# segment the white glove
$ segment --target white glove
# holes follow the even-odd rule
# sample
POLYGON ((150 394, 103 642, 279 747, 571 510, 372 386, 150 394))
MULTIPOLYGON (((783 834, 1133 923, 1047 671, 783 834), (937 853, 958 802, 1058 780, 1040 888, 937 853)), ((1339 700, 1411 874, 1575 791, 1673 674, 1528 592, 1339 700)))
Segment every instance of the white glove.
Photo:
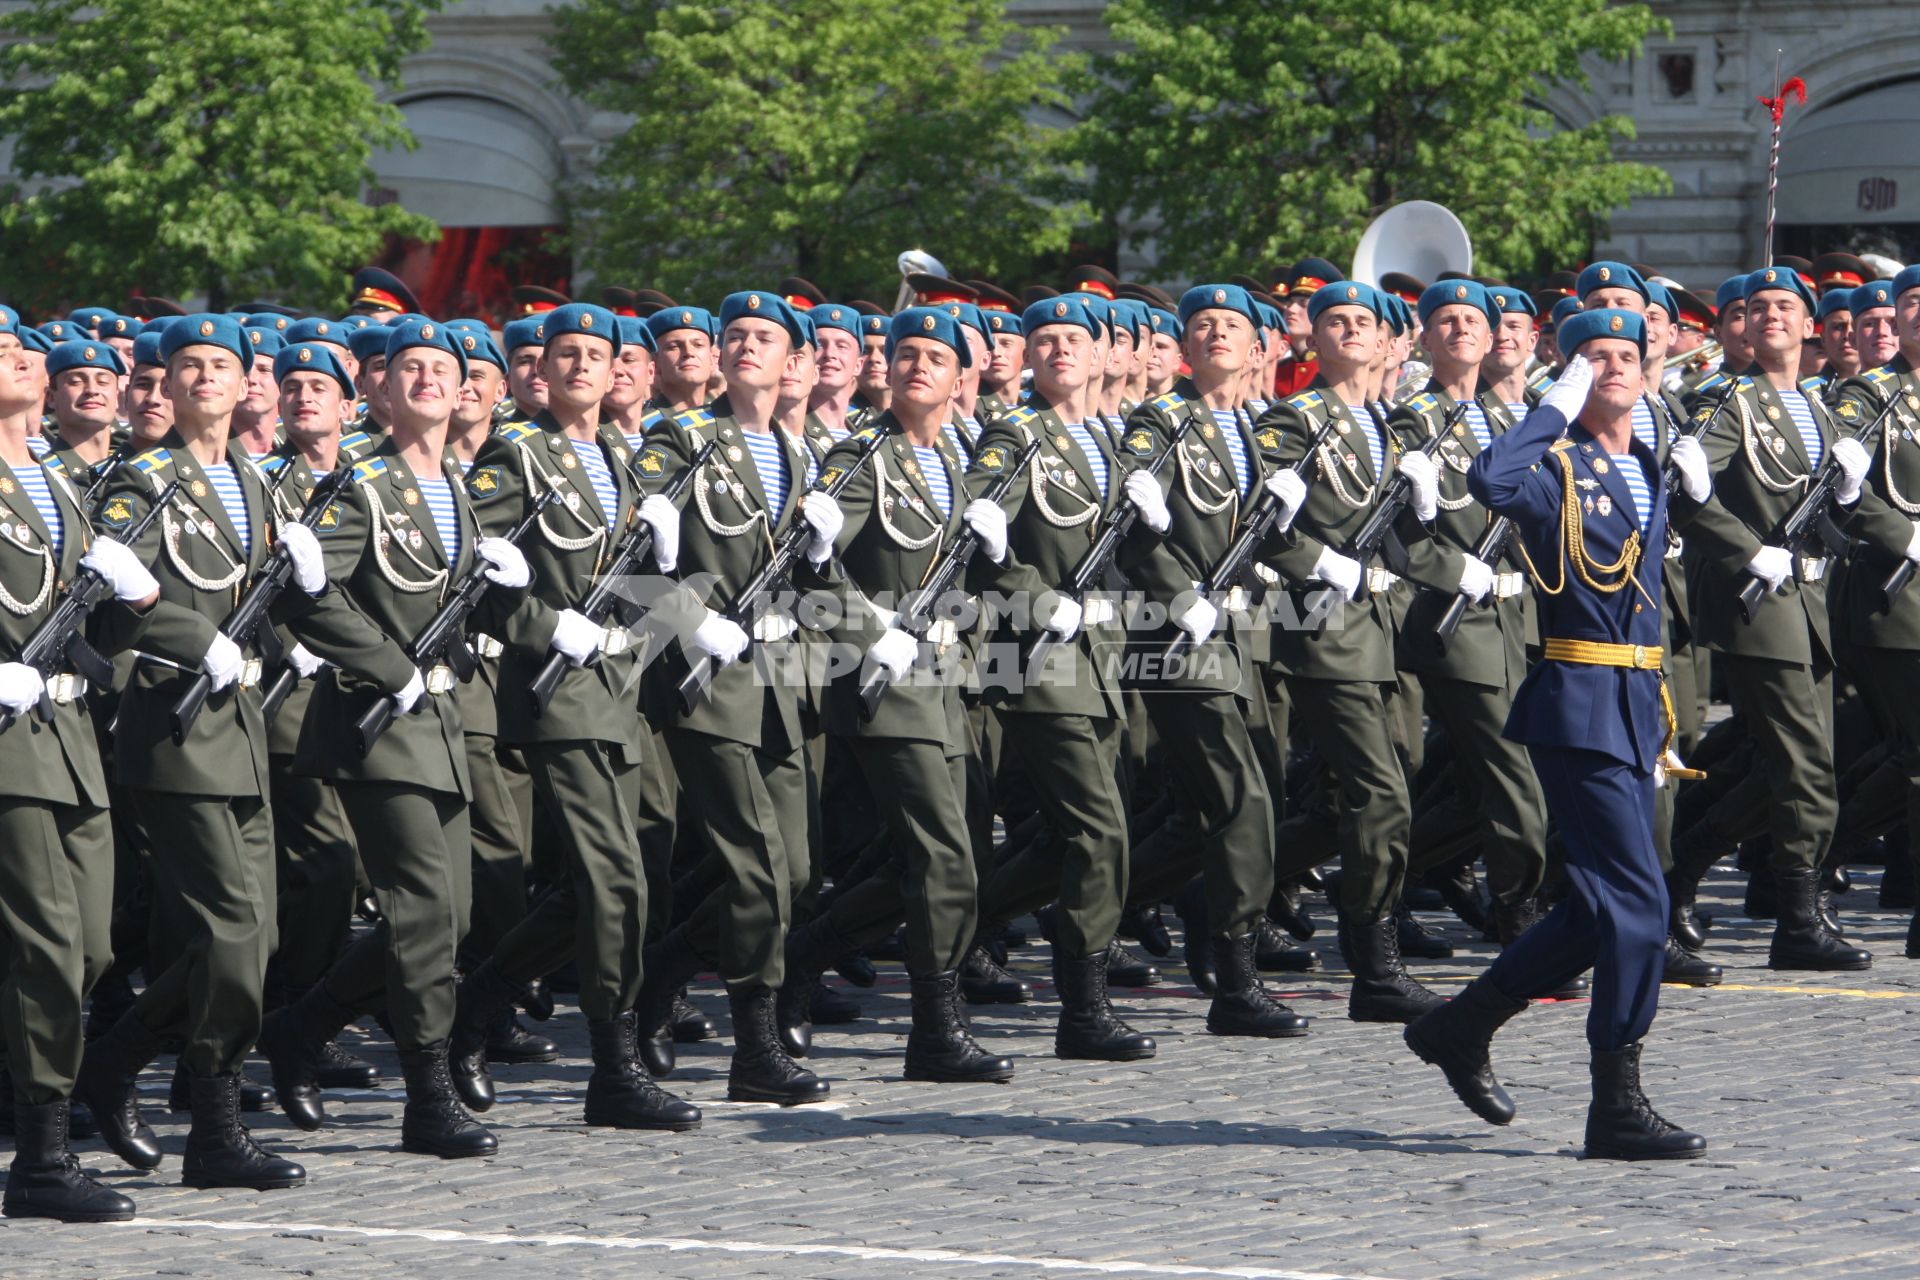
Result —
POLYGON ((1297 513, 1304 503, 1308 492, 1305 481, 1289 467, 1273 472, 1263 480, 1262 485, 1266 492, 1274 496, 1281 506, 1281 514, 1275 526, 1277 530, 1283 532, 1289 529, 1297 513))
POLYGON ((808 559, 816 565, 824 563, 832 554, 835 542, 844 525, 844 515, 836 500, 824 491, 817 490, 806 494, 801 507, 801 516, 812 532, 812 538, 807 551, 808 559))
POLYGON ((38 704, 44 692, 44 679, 37 669, 26 664, 15 662, 0 663, 0 707, 18 716, 38 704))
POLYGON ((302 591, 310 596, 317 596, 325 590, 326 582, 324 559, 318 539, 311 529, 296 522, 288 522, 280 530, 281 541, 286 546, 292 563, 295 582, 302 591))
POLYGON ((1705 503, 1711 495, 1711 479, 1708 462, 1702 444, 1691 436, 1679 436, 1670 446, 1668 458, 1677 471, 1685 494, 1696 503, 1705 503))
POLYGON ((242 673, 244 666, 242 651, 225 633, 216 632, 202 661, 202 666, 211 679, 212 691, 218 692, 235 683, 242 673))
POLYGON ((706 617, 696 628, 690 640, 691 647, 710 657, 718 667, 723 668, 738 659, 750 642, 750 635, 735 622, 709 609, 706 617))
POLYGON ((287 654, 287 661, 301 678, 310 679, 326 665, 324 660, 305 648, 303 644, 296 643, 287 654))
POLYGON ((409 713, 425 694, 426 688, 422 674, 416 669, 403 689, 392 697, 396 712, 401 715, 409 713))
POLYGON ((1350 600, 1357 598, 1363 575, 1361 563, 1329 548, 1324 548, 1314 565, 1311 576, 1338 589, 1350 600))
POLYGON ((557 616, 551 647, 569 658, 576 666, 584 664, 591 655, 602 646, 605 630, 573 609, 563 609, 557 616))
POLYGON ((1417 518, 1423 523, 1429 523, 1437 516, 1438 470, 1432 458, 1421 452, 1409 452, 1400 458, 1395 468, 1396 472, 1408 479, 1412 487, 1412 505, 1417 518))
POLYGON ((977 498, 970 501, 962 511, 963 524, 978 537, 981 549, 996 564, 1004 562, 1007 552, 1007 516, 998 504, 983 498, 977 498))
POLYGON ((1911 521, 1913 530, 1912 536, 1904 554, 1906 558, 1920 564, 1920 520, 1911 521))
POLYGON ((1457 592, 1468 595, 1475 604, 1481 603, 1494 584, 1495 575, 1491 566, 1476 557, 1469 555, 1465 557, 1457 592))
POLYGON ((1668 777, 1663 765, 1660 761, 1656 761, 1653 772, 1653 781, 1656 790, 1662 789, 1667 785, 1668 777))
POLYGON ((1057 595, 1049 615, 1043 624, 1044 629, 1062 641, 1070 639, 1079 632, 1083 618, 1082 604, 1069 596, 1057 595))
POLYGON ((1592 368, 1584 356, 1575 355, 1566 365, 1561 374, 1541 398, 1539 407, 1555 409, 1569 422, 1577 418, 1584 407, 1592 384, 1592 368))
POLYGON ((1141 519, 1155 534, 1165 534, 1171 526, 1171 514, 1156 478, 1143 469, 1136 469, 1128 474, 1123 482, 1123 493, 1138 511, 1141 519))
POLYGON ((1793 567, 1793 557, 1783 548, 1763 544, 1746 566, 1748 572, 1766 582, 1769 592, 1777 592, 1791 575, 1793 567))
POLYGON ((530 569, 522 551, 503 537, 483 537, 475 545, 475 553, 486 561, 489 567, 483 571, 483 577, 507 589, 516 589, 527 586, 531 578, 530 569))
POLYGON ((101 537, 95 540, 81 562, 83 567, 93 570, 111 587, 116 598, 122 601, 136 601, 144 599, 158 591, 158 582, 133 551, 123 544, 110 538, 101 537))
POLYGON ((868 657, 886 673, 890 683, 899 681, 913 668, 918 656, 918 643, 911 634, 890 626, 868 650, 868 657))
POLYGON ((1871 466, 1871 454, 1856 440, 1850 437, 1837 440, 1832 447, 1832 458, 1843 475, 1835 491, 1835 497, 1841 506, 1851 506, 1859 501, 1867 474, 1871 466))
POLYGON ((670 499, 659 493, 643 499, 636 516, 653 530, 652 552, 657 565, 662 573, 670 573, 676 567, 680 536, 680 514, 670 499))
POLYGON ((1195 645, 1204 644, 1211 636, 1219 624, 1219 611, 1213 603, 1203 597, 1196 597, 1195 601, 1173 619, 1173 625, 1190 636, 1195 645))

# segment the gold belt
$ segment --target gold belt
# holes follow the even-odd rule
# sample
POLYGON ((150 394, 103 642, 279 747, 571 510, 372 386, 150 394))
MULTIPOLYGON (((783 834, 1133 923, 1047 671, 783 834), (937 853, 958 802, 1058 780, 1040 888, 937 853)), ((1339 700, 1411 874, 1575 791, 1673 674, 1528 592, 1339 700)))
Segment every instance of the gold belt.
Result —
POLYGON ((1544 640, 1544 657, 1549 660, 1581 665, 1595 665, 1653 671, 1660 675, 1660 697, 1666 724, 1666 735, 1660 750, 1660 766, 1671 777, 1677 779, 1697 779, 1706 777, 1705 771, 1685 767, 1672 748, 1677 732, 1677 719, 1664 675, 1662 647, 1550 637, 1544 640))

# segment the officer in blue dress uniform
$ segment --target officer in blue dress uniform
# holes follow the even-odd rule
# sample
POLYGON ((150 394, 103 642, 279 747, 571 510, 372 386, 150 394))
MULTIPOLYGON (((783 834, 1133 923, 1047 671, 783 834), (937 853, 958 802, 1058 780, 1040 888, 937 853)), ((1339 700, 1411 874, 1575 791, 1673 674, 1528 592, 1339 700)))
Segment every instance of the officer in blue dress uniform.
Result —
MULTIPOLYGON (((1492 1074, 1488 1051, 1493 1033, 1532 999, 1590 967, 1594 968, 1588 1027, 1594 1089, 1586 1133, 1586 1156, 1625 1159, 1689 1158, 1704 1154, 1706 1142, 1656 1114, 1638 1084, 1641 1041, 1654 1018, 1662 974, 1668 903, 1654 836, 1655 789, 1682 772, 1670 749, 1675 723, 1661 668, 1662 554, 1668 537, 1666 492, 1659 460, 1631 430, 1631 409, 1643 390, 1644 318, 1632 312, 1605 308, 1581 312, 1561 325, 1557 343, 1569 364, 1529 418, 1476 455, 1468 475, 1471 491, 1487 508, 1516 522, 1538 591, 1544 654, 1516 695, 1505 736, 1526 746, 1566 845, 1569 894, 1545 919, 1511 945, 1459 996, 1410 1025, 1404 1037, 1420 1058, 1440 1067, 1462 1102, 1490 1124, 1510 1123, 1515 1106, 1492 1074)), ((1672 460, 1695 502, 1708 486, 1706 459, 1696 443, 1676 440, 1672 460)))

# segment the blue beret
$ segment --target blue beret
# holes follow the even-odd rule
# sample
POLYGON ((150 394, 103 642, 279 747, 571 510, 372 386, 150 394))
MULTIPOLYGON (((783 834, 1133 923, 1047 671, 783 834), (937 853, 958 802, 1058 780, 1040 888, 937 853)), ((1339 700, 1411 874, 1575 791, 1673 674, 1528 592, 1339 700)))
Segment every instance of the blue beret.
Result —
POLYGON ((1093 325, 1092 331, 1097 339, 1110 342, 1115 322, 1111 300, 1084 292, 1074 292, 1060 295, 1081 305, 1087 313, 1093 325))
POLYGON ((1583 309, 1578 298, 1566 297, 1555 303, 1550 314, 1550 322, 1557 331, 1560 325, 1571 316, 1579 313, 1583 309))
POLYGON ((1676 321, 1679 314, 1677 304, 1669 289, 1663 284, 1650 280, 1646 281, 1647 301, 1648 306, 1658 306, 1665 312, 1670 322, 1676 321))
POLYGON ((251 365, 253 350, 246 332, 239 322, 230 316, 202 313, 177 319, 166 330, 161 343, 161 357, 169 363, 174 354, 189 346, 206 345, 222 348, 235 354, 244 367, 251 365))
POLYGON ((1426 324, 1434 312, 1445 305, 1464 305, 1479 309, 1488 319, 1490 326, 1498 324, 1498 309, 1485 287, 1472 280, 1449 279, 1430 285, 1420 294, 1417 311, 1422 324, 1426 324))
POLYGON ((1095 338, 1101 337, 1102 325, 1084 301, 1084 295, 1071 294, 1037 300, 1025 308, 1020 318, 1021 331, 1030 338, 1041 328, 1051 325, 1068 325, 1082 328, 1095 338))
POLYGON ((1254 306, 1259 325, 1262 330, 1276 330, 1285 331, 1284 321, 1277 309, 1267 304, 1255 300, 1254 306))
POLYGON ((885 353, 890 360, 899 343, 907 338, 927 338, 943 343, 956 351, 961 368, 971 367, 970 347, 961 331, 961 323, 943 306, 917 306, 909 308, 891 317, 885 353))
POLYGON ((679 329, 689 329, 705 332, 711 337, 715 336, 715 318, 705 309, 692 306, 671 306, 656 312, 646 319, 647 326, 657 343, 668 334, 679 329))
POLYGON ((1860 286, 1847 293, 1847 305, 1856 316, 1864 311, 1882 307, 1892 308, 1894 295, 1892 283, 1887 281, 1874 281, 1860 286))
POLYGON ((1184 327, 1179 318, 1173 312, 1152 306, 1149 310, 1149 325, 1154 335, 1167 335, 1177 342, 1183 337, 1184 327))
POLYGON ((1772 290, 1790 292, 1801 299, 1810 313, 1817 303, 1811 289, 1797 271, 1790 267, 1775 266, 1761 269, 1749 274, 1742 295, 1749 300, 1757 293, 1772 290))
POLYGON ((439 350, 453 355, 456 360, 461 381, 465 381, 468 375, 466 351, 459 339, 463 335, 430 321, 409 319, 391 326, 384 350, 389 365, 405 350, 423 347, 439 350))
POLYGON ((807 313, 817 330, 832 329, 839 330, 857 339, 861 336, 861 314, 854 308, 845 304, 826 303, 816 305, 807 313))
POLYGON ((1136 344, 1144 339, 1148 328, 1145 305, 1133 299, 1115 299, 1112 304, 1115 312, 1121 323, 1132 333, 1136 344))
POLYGON ((369 325, 351 331, 347 338, 348 349, 356 360, 364 363, 377 356, 383 357, 388 336, 388 325, 369 325))
POLYGON ((55 343, 80 339, 91 336, 83 327, 70 320, 63 319, 44 322, 38 328, 50 341, 55 343))
POLYGON ((340 319, 335 323, 350 330, 357 330, 371 327, 375 324, 371 317, 358 314, 354 314, 340 319))
POLYGON ((503 328, 503 345, 509 358, 519 348, 531 346, 545 346, 545 332, 544 321, 546 313, 542 312, 510 321, 503 328))
POLYGON ((4 330, 18 327, 20 322, 19 313, 14 309, 4 304, 0 304, 0 330, 4 330))
POLYGON ((348 336, 352 329, 336 321, 317 318, 306 318, 295 321, 285 329, 282 336, 287 344, 321 342, 346 347, 348 336))
POLYGON ((1384 290, 1378 290, 1380 298, 1386 309, 1386 321, 1396 336, 1404 335, 1412 328, 1414 320, 1414 312, 1405 299, 1394 293, 1384 290))
POLYGON ((50 353, 55 345, 54 341, 44 330, 26 326, 18 328, 19 341, 24 349, 44 355, 50 353))
POLYGON ((1723 281, 1717 289, 1715 296, 1715 311, 1722 312, 1731 302, 1744 302, 1746 281, 1748 277, 1745 272, 1730 277, 1723 281))
POLYGON ((886 335, 889 331, 890 317, 882 314, 861 316, 861 333, 863 337, 886 335))
POLYGON ((244 323, 249 330, 265 330, 279 334, 283 337, 293 323, 292 318, 276 312, 263 312, 246 315, 244 323))
POLYGON ((983 314, 991 334, 996 337, 1002 335, 1024 336, 1024 328, 1022 316, 1010 311, 983 309, 983 314))
POLYGON ((817 346, 817 329, 808 312, 799 308, 792 308, 793 312, 801 333, 800 346, 817 346))
POLYGON ((1320 314, 1335 306, 1357 306, 1369 310, 1380 320, 1387 320, 1387 309, 1380 292, 1364 282, 1345 280, 1324 285, 1314 292, 1308 301, 1309 323, 1316 322, 1320 314))
POLYGON ((103 318, 95 330, 102 339, 113 338, 135 339, 145 326, 138 318, 114 314, 103 318))
POLYGON ((1908 290, 1920 286, 1920 269, 1916 269, 1920 264, 1904 268, 1894 278, 1891 285, 1891 293, 1895 299, 1908 290))
POLYGON ((1235 312, 1243 316, 1257 328, 1259 323, 1251 297, 1243 286, 1229 284, 1200 284, 1186 290, 1179 300, 1178 316, 1183 328, 1191 323, 1193 317, 1201 310, 1221 309, 1235 312))
POLYGON ((166 326, 157 321, 148 324, 140 335, 135 338, 131 365, 136 369, 143 366, 164 367, 164 360, 160 353, 166 326))
POLYGON ((1503 313, 1521 312, 1537 319, 1539 313, 1537 303, 1526 291, 1509 286, 1502 285, 1488 288, 1488 294, 1498 310, 1503 313))
POLYGON ((494 339, 486 323, 477 319, 465 318, 446 322, 446 328, 457 340, 470 365, 476 359, 495 365, 504 371, 507 367, 507 359, 494 339))
POLYGON ((1815 316, 1822 321, 1834 313, 1844 310, 1849 310, 1849 303, 1854 290, 1844 289, 1835 289, 1820 297, 1815 316))
POLYGON ((1644 300, 1649 295, 1646 282, 1639 272, 1629 265, 1615 261, 1601 261, 1590 265, 1580 272, 1576 284, 1576 295, 1583 299, 1593 291, 1603 288, 1622 288, 1631 289, 1640 294, 1644 300))
POLYGON ((281 332, 277 329, 258 326, 249 321, 245 326, 245 331, 256 356, 275 357, 285 344, 281 332))
POLYGON ((116 315, 110 308, 95 306, 86 306, 69 311, 67 320, 88 330, 97 330, 101 321, 116 315))
POLYGON ((1601 338, 1615 338, 1635 343, 1644 358, 1646 343, 1646 329, 1644 317, 1636 313, 1618 309, 1602 308, 1578 313, 1570 317, 1558 327, 1557 344, 1563 357, 1571 358, 1584 343, 1601 338))
POLYGON ((738 319, 750 318, 772 322, 785 329, 793 346, 801 346, 807 341, 797 314, 780 294, 760 290, 748 290, 729 294, 722 302, 718 318, 721 331, 738 319))
POLYGON ((352 381, 337 353, 329 346, 319 342, 286 343, 274 358, 273 374, 276 384, 283 382, 290 375, 297 372, 317 372, 333 378, 340 386, 344 396, 351 398, 355 393, 352 381))
POLYGON ((657 344, 643 317, 622 315, 617 317, 623 348, 638 347, 651 354, 657 351, 657 344))
POLYGON ((957 302, 945 304, 955 314, 956 318, 961 324, 970 328, 987 340, 989 348, 991 344, 991 335, 984 312, 974 302, 957 302))
POLYGON ((129 372, 118 351, 101 339, 64 341, 55 346, 46 361, 46 373, 50 379, 70 370, 81 368, 97 368, 123 376, 129 372))

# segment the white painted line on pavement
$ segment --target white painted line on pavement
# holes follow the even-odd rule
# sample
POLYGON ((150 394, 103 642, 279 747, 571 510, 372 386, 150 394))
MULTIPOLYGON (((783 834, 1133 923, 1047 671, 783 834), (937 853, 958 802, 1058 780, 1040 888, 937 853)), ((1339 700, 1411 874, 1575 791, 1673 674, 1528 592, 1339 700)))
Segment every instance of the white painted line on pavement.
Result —
POLYGON ((423 1228, 399 1229, 338 1225, 137 1218, 114 1226, 147 1230, 249 1232, 283 1235, 345 1235, 373 1239, 405 1239, 449 1244, 528 1245, 670 1252, 716 1252, 733 1254, 831 1257, 884 1262, 924 1262, 973 1267, 1019 1267, 1042 1271, 1075 1271, 1117 1275, 1226 1278, 1230 1280, 1380 1280, 1384 1278, 1249 1267, 1218 1268, 1133 1261, 1095 1261, 1058 1258, 969 1253, 940 1249, 895 1249, 852 1245, 768 1244, 742 1241, 538 1234, 503 1234, 423 1228))

